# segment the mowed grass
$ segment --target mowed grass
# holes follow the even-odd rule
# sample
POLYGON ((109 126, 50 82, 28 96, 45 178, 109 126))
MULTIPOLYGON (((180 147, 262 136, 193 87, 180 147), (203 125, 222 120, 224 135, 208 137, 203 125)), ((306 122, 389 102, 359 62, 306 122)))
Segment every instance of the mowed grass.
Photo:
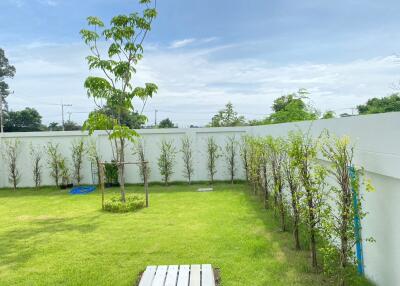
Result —
MULTIPOLYGON (((0 285, 134 285, 139 274, 148 265, 210 263, 221 270, 222 285, 308 285, 328 285, 330 281, 321 274, 314 273, 309 267, 308 251, 294 251, 291 234, 280 232, 272 213, 264 211, 257 199, 249 195, 246 185, 215 184, 213 192, 202 193, 196 192, 199 185, 150 186, 150 208, 127 214, 113 214, 100 211, 100 196, 98 192, 87 195, 70 195, 65 191, 48 188, 37 191, 32 189, 0 190, 0 285)), ((128 186, 127 191, 143 193, 143 188, 138 186, 128 186)), ((117 193, 119 189, 107 189, 107 198, 117 193)))

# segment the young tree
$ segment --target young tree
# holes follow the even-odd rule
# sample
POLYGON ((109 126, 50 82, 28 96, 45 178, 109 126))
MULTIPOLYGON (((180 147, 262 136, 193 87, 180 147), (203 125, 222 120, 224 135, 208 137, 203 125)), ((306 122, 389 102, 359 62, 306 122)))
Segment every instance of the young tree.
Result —
POLYGON ((194 170, 193 161, 193 151, 192 144, 193 144, 191 140, 188 136, 185 136, 181 138, 181 148, 182 158, 184 165, 183 175, 188 179, 188 184, 191 184, 191 180, 193 175, 194 170))
POLYGON ((245 176, 247 183, 249 180, 248 168, 249 162, 248 164, 249 145, 249 140, 250 140, 248 136, 242 136, 240 146, 239 144, 240 155, 242 162, 243 168, 245 172, 245 176))
POLYGON ((136 155, 138 159, 139 163, 139 172, 143 183, 145 183, 145 174, 147 178, 148 178, 150 174, 150 169, 146 161, 144 142, 143 140, 136 140, 138 141, 134 143, 133 150, 133 155, 136 155))
POLYGON ((249 180, 252 185, 253 191, 256 196, 257 192, 261 185, 262 184, 261 179, 262 159, 261 161, 262 156, 261 155, 262 151, 261 146, 261 139, 259 138, 251 137, 247 137, 248 151, 248 172, 249 180))
POLYGON ((100 171, 101 165, 100 167, 101 160, 101 156, 98 151, 97 149, 96 142, 95 140, 90 140, 89 143, 87 150, 88 157, 92 164, 92 166, 95 165, 96 167, 97 176, 98 184, 100 184, 100 171))
POLYGON ((62 157, 62 156, 59 150, 59 144, 54 144, 51 142, 49 142, 46 147, 46 149, 48 157, 48 165, 51 171, 50 174, 53 178, 55 182, 56 187, 59 187, 59 181, 61 176, 60 165, 60 161, 62 157))
POLYGON ((207 140, 207 166, 209 174, 211 185, 214 181, 214 177, 217 171, 216 166, 217 161, 220 156, 221 156, 220 152, 220 148, 215 141, 214 137, 209 137, 207 140))
POLYGON ((235 137, 236 136, 229 136, 226 140, 224 156, 226 160, 230 177, 231 182, 233 185, 236 171, 237 147, 238 143, 235 137))
POLYGON ((31 142, 30 147, 30 152, 32 163, 32 170, 33 180, 35 184, 35 189, 39 189, 41 185, 42 173, 42 159, 44 154, 43 153, 43 149, 38 145, 34 146, 31 142))
MULTIPOLYGON (((350 143, 348 136, 339 137, 333 136, 326 132, 324 138, 321 150, 325 158, 330 161, 332 167, 328 169, 328 173, 333 177, 337 184, 330 187, 330 195, 333 205, 330 206, 329 213, 331 214, 324 222, 324 234, 327 240, 333 242, 323 249, 323 254, 327 264, 325 268, 338 276, 340 285, 344 285, 348 267, 356 261, 356 257, 354 247, 360 240, 359 231, 353 222, 356 218, 361 221, 367 213, 363 212, 361 203, 363 199, 360 190, 359 179, 363 172, 359 169, 354 168, 353 161, 354 148, 350 143), (334 259, 337 253, 334 241, 339 241, 339 252, 338 259, 334 259), (337 260, 339 268, 334 265, 328 265, 332 260, 335 265, 337 260), (338 208, 337 212, 333 207, 338 208), (356 200, 356 205, 353 204, 356 200)), ((367 182, 367 190, 370 191, 374 188, 367 182)), ((366 240, 370 241, 373 239, 369 238, 366 240)))
POLYGON ((73 177, 79 186, 83 177, 82 174, 82 170, 83 158, 86 151, 84 141, 85 140, 81 139, 80 140, 72 142, 71 150, 72 152, 73 172, 73 177))
POLYGON ((301 250, 299 233, 300 217, 300 209, 301 189, 301 185, 298 168, 296 166, 294 160, 290 155, 293 155, 292 148, 294 148, 291 141, 286 141, 284 147, 286 155, 283 162, 283 169, 284 173, 285 181, 290 192, 291 198, 291 202, 293 221, 293 234, 295 243, 295 247, 297 250, 301 250))
POLYGON ((164 139, 161 141, 161 145, 160 156, 158 160, 158 164, 160 172, 160 173, 163 177, 164 182, 166 186, 168 185, 170 178, 174 171, 173 170, 174 165, 175 161, 176 151, 172 141, 168 141, 164 139))
POLYGON ((5 141, 5 150, 4 154, 3 154, 8 166, 9 180, 9 181, 13 186, 13 190, 15 191, 19 182, 20 178, 20 173, 17 166, 17 163, 20 152, 20 141, 17 139, 13 140, 9 140, 5 141))
POLYGON ((285 141, 281 138, 274 138, 271 136, 266 137, 266 143, 268 147, 269 151, 269 156, 271 169, 273 177, 274 187, 274 200, 275 206, 279 209, 281 221, 281 227, 282 231, 286 231, 285 214, 285 205, 283 191, 284 182, 283 171, 283 163, 285 159, 285 153, 283 147, 285 141))
POLYGON ((327 215, 326 210, 327 210, 326 206, 324 190, 326 171, 322 166, 317 163, 318 142, 312 138, 310 134, 299 131, 289 133, 289 138, 291 146, 290 152, 288 154, 293 160, 294 165, 298 168, 301 182, 305 193, 301 202, 301 216, 303 217, 302 221, 306 224, 308 228, 310 245, 311 263, 314 268, 318 267, 317 258, 317 236, 322 217, 327 215))
POLYGON ((133 102, 134 98, 142 99, 144 103, 157 92, 157 86, 152 83, 146 83, 144 87, 134 87, 133 78, 136 72, 136 66, 143 56, 143 42, 148 32, 151 28, 151 24, 157 13, 155 8, 150 7, 152 0, 140 0, 141 7, 145 7, 141 14, 135 13, 127 15, 119 15, 112 18, 109 29, 98 17, 88 17, 88 25, 94 28, 91 30, 81 29, 81 35, 84 41, 89 47, 92 54, 87 57, 88 64, 90 69, 99 70, 103 73, 104 77, 94 76, 89 76, 84 83, 89 97, 93 98, 98 107, 102 109, 101 102, 116 112, 111 114, 92 112, 84 124, 84 128, 91 134, 97 129, 106 130, 111 144, 113 157, 118 166, 119 179, 121 196, 121 201, 125 203, 125 181, 124 177, 125 169, 125 152, 127 140, 133 142, 138 134, 123 122, 123 115, 134 111, 133 102), (107 52, 103 53, 99 44, 100 40, 108 46, 107 52))
POLYGON ((264 194, 264 206, 266 209, 269 207, 270 193, 270 177, 271 175, 270 168, 267 167, 270 165, 270 151, 268 147, 267 140, 265 139, 260 141, 260 154, 261 176, 261 183, 264 194))
POLYGON ((4 80, 6 78, 13 78, 15 74, 16 70, 15 67, 9 64, 9 61, 5 55, 4 50, 0 48, 0 132, 3 133, 4 120, 3 122, 4 113, 7 109, 7 103, 6 99, 11 93, 11 92, 8 85, 4 80))

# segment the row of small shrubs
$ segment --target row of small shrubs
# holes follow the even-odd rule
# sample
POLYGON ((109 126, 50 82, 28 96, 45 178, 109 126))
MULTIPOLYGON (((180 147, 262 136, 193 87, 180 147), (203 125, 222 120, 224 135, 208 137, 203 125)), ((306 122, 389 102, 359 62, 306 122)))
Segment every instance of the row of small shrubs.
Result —
MULTIPOLYGON (((360 184, 364 183, 367 191, 374 190, 369 181, 365 179, 363 169, 355 166, 353 161, 354 147, 347 136, 341 137, 332 136, 326 130, 316 139, 309 134, 301 131, 289 132, 288 137, 254 137, 248 136, 244 137, 241 146, 241 156, 246 173, 247 180, 251 184, 253 194, 261 199, 266 209, 272 209, 279 221, 282 232, 292 230, 294 241, 296 251, 304 247, 310 250, 311 264, 314 269, 321 269, 335 279, 338 285, 344 285, 353 279, 356 260, 355 245, 362 242, 362 238, 358 235, 361 230, 360 224, 356 225, 353 221, 357 220, 361 221, 366 215, 362 208, 363 195, 360 189, 360 184), (307 246, 301 244, 300 237, 307 237, 307 246), (328 161, 330 166, 321 163, 321 159, 328 161), (318 257, 323 259, 319 261, 318 257)), ((364 238, 364 241, 373 241, 373 238, 364 238)))
MULTIPOLYGON (((166 186, 170 182, 171 176, 175 173, 176 155, 180 152, 183 165, 183 176, 188 180, 186 181, 190 184, 194 175, 194 152, 198 150, 193 150, 193 141, 187 136, 182 136, 179 148, 175 146, 172 140, 162 139, 160 143, 160 154, 158 160, 159 171, 166 186)), ((207 170, 210 183, 213 183, 216 173, 220 171, 217 167, 217 162, 222 158, 226 162, 225 171, 229 176, 229 180, 233 183, 237 174, 237 159, 239 156, 239 142, 235 136, 230 136, 226 138, 223 146, 218 145, 214 137, 210 135, 207 139, 205 151, 206 163, 204 166, 207 170)))
POLYGON ((115 196, 113 197, 109 200, 104 203, 104 210, 107 211, 115 213, 122 213, 135 211, 145 207, 145 200, 143 196, 135 195, 131 194, 127 194, 125 197, 126 201, 124 202, 123 203, 120 196, 115 196))

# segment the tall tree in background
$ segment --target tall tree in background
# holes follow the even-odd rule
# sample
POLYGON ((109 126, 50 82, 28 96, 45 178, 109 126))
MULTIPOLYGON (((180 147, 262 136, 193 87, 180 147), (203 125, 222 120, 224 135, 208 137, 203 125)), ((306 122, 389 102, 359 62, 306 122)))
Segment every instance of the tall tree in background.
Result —
POLYGON ((158 128, 176 128, 177 126, 168 118, 161 120, 158 125, 158 128))
POLYGON ((359 114, 367 114, 382 113, 400 111, 400 93, 395 93, 391 95, 386 97, 380 98, 374 98, 370 99, 363 105, 358 105, 357 107, 359 114))
MULTIPOLYGON (((141 129, 143 126, 147 121, 147 117, 141 114, 140 114, 136 111, 126 110, 122 110, 120 113, 120 119, 121 123, 127 126, 132 129, 141 129)), ((103 107, 96 110, 91 113, 95 113, 104 114, 113 118, 117 118, 118 116, 118 111, 114 108, 107 106, 103 106, 103 107)), ((96 116, 94 115, 89 115, 89 117, 92 116, 96 116)))
POLYGON ((6 99, 7 97, 11 92, 8 85, 5 81, 4 79, 7 78, 13 78, 15 74, 16 70, 14 66, 10 65, 8 60, 5 55, 4 50, 0 48, 0 132, 3 133, 3 124, 4 126, 3 118, 3 114, 6 109, 7 111, 7 104, 6 99))
POLYGON ((306 100, 309 93, 305 89, 301 89, 296 93, 294 93, 279 97, 274 102, 272 108, 274 112, 269 116, 268 120, 272 123, 279 123, 300 121, 309 120, 313 120, 318 119, 319 113, 304 101, 306 100))
POLYGON ((25 132, 40 131, 45 130, 46 127, 42 125, 41 121, 42 117, 36 109, 27 107, 23 110, 19 111, 10 111, 6 114, 5 118, 4 131, 9 132, 25 132))
POLYGON ((133 142, 135 137, 140 136, 123 122, 123 114, 134 111, 133 98, 139 98, 145 103, 157 90, 157 86, 152 83, 146 83, 144 87, 134 87, 133 78, 136 73, 136 66, 143 57, 143 42, 151 26, 152 21, 157 15, 155 7, 156 3, 154 0, 154 7, 150 7, 152 0, 140 0, 139 2, 143 8, 140 14, 136 12, 128 15, 119 15, 111 18, 110 27, 106 28, 104 23, 98 17, 87 17, 88 25, 92 27, 92 30, 81 29, 81 35, 85 43, 89 46, 91 53, 87 58, 90 70, 100 70, 104 76, 89 76, 84 84, 88 94, 100 108, 107 106, 116 113, 109 115, 105 113, 91 113, 84 124, 84 128, 91 134, 97 129, 106 130, 112 149, 113 159, 117 163, 121 195, 121 201, 125 202, 125 194, 124 165, 126 144, 128 140, 133 142), (107 51, 103 53, 102 46, 108 46, 107 51), (99 41, 103 41, 104 45, 99 45, 99 41), (103 101, 106 105, 99 105, 103 101))
POLYGON ((245 125, 245 120, 244 116, 239 116, 237 112, 235 110, 234 112, 233 104, 229 102, 225 105, 225 109, 220 110, 217 114, 212 117, 212 122, 208 125, 211 127, 224 127, 241 126, 245 125))

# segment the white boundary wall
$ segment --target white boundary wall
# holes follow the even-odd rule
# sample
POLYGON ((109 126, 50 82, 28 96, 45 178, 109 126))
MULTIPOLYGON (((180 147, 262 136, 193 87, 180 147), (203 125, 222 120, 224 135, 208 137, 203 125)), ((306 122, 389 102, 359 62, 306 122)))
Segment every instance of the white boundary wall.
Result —
MULTIPOLYGON (((158 171, 157 160, 159 153, 160 139, 165 138, 173 141, 179 151, 181 136, 188 135, 193 141, 195 168, 193 180, 208 180, 207 170, 206 147, 208 137, 213 136, 222 148, 225 143, 226 137, 234 135, 239 139, 243 135, 259 135, 286 136, 288 131, 297 129, 310 130, 314 136, 318 136, 324 129, 328 129, 330 133, 338 135, 349 135, 356 147, 355 158, 356 165, 364 167, 368 176, 378 191, 365 194, 364 209, 370 213, 363 222, 363 237, 375 237, 376 243, 370 244, 364 244, 365 274, 379 285, 390 286, 400 285, 400 271, 396 271, 400 263, 400 248, 398 243, 400 239, 400 206, 400 151, 399 147, 400 137, 400 113, 385 113, 387 114, 371 115, 307 122, 248 127, 183 129, 161 129, 137 130, 144 140, 146 156, 151 168, 150 181, 161 181, 161 177, 158 171)), ((87 132, 56 132, 14 133, 4 134, 0 140, 18 138, 22 143, 18 165, 22 176, 20 186, 33 186, 31 164, 29 153, 29 143, 43 145, 49 142, 59 143, 62 152, 71 162, 71 143, 82 137, 88 137, 87 132)), ((110 160, 111 156, 110 145, 104 132, 96 132, 89 140, 95 140, 103 159, 110 160)), ((177 153, 176 167, 171 181, 184 181, 181 154, 177 153)), ((224 159, 220 157, 217 165, 218 169, 215 180, 227 180, 229 177, 224 159)), ((135 183, 140 181, 137 166, 127 166, 127 183, 135 183)), ((3 158, 0 158, 0 187, 8 187, 7 170, 3 158)), ((92 184, 90 163, 84 162, 83 183, 92 184)), ((44 167, 43 185, 49 185, 53 184, 46 167, 44 167)), ((244 179, 244 173, 238 156, 238 177, 244 179)), ((128 152, 127 161, 138 160, 128 152)))

